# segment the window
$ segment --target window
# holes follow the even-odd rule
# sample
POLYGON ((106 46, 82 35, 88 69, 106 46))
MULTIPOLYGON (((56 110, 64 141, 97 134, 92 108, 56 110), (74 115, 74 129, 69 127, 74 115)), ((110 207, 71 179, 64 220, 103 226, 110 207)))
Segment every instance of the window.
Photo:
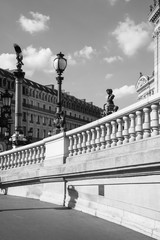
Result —
POLYGON ((11 88, 11 83, 12 82, 8 81, 8 90, 12 89, 11 88))
POLYGON ((25 94, 25 87, 23 85, 23 91, 22 92, 24 96, 25 94))
POLYGON ((37 116, 37 124, 40 124, 40 116, 37 116))
POLYGON ((46 136, 46 130, 43 130, 43 138, 47 137, 46 136))
POLYGON ((42 119, 43 125, 46 125, 46 117, 43 117, 42 119))
POLYGON ((23 126, 23 132, 26 137, 26 128, 27 127, 23 126))
POLYGON ((7 81, 5 77, 3 80, 3 86, 5 87, 7 83, 7 81))
POLYGON ((26 112, 23 112, 23 121, 26 121, 26 114, 27 116, 26 112))
POLYGON ((23 102, 23 104, 26 105, 26 99, 24 97, 23 102))
POLYGON ((36 136, 39 140, 39 132, 40 132, 38 128, 37 130, 36 136))
POLYGON ((49 119, 49 126, 52 126, 52 119, 49 119))
POLYGON ((30 122, 33 123, 33 114, 31 114, 30 118, 30 122))

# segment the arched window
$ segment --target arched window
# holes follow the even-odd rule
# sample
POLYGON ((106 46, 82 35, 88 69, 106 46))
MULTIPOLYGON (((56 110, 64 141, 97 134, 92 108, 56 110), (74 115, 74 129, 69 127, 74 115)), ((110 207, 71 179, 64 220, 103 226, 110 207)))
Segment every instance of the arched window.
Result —
POLYGON ((7 79, 5 77, 3 80, 3 86, 5 87, 7 83, 7 79))

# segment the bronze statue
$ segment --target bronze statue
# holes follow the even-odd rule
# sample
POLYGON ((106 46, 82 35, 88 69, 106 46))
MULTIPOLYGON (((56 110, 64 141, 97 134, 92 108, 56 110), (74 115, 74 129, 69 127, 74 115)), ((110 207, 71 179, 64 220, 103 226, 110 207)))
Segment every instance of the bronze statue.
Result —
POLYGON ((107 101, 103 106, 103 111, 102 116, 106 116, 113 113, 114 112, 116 112, 119 108, 119 107, 114 105, 114 101, 113 100, 115 97, 113 93, 112 89, 107 89, 106 91, 108 95, 107 97, 107 101))
POLYGON ((23 57, 21 49, 19 45, 15 44, 14 43, 14 48, 16 53, 17 65, 17 67, 18 71, 22 71, 21 67, 22 69, 22 65, 24 65, 22 61, 23 59, 23 57))

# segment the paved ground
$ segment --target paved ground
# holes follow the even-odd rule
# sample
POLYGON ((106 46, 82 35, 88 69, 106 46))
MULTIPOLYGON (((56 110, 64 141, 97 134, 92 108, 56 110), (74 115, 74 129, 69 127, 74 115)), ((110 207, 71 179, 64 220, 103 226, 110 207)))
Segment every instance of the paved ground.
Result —
POLYGON ((73 210, 62 207, 52 204, 38 201, 38 200, 29 199, 17 197, 0 195, 0 240, 151 240, 152 238, 147 237, 141 234, 120 226, 86 214, 73 210))

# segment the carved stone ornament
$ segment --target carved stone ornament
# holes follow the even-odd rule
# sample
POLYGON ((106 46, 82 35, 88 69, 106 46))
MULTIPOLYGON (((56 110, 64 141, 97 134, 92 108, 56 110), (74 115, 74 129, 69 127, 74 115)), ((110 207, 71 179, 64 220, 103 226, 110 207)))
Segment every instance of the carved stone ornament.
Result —
POLYGON ((139 79, 136 85, 136 90, 138 90, 147 83, 148 83, 148 81, 147 77, 143 76, 140 78, 139 79))

